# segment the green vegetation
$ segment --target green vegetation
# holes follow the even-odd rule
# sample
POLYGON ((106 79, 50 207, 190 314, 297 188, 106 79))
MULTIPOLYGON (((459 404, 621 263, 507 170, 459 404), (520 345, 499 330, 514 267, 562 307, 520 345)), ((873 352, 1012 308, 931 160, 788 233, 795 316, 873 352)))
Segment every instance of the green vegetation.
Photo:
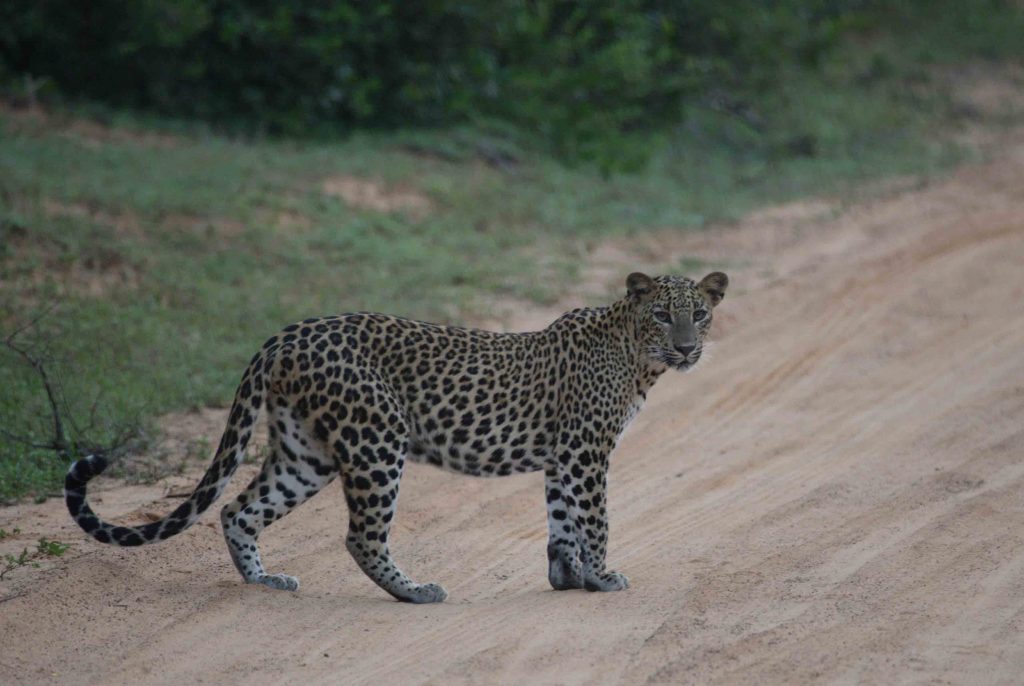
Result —
MULTIPOLYGON (((104 442, 128 426, 141 426, 140 440, 153 435, 152 418, 170 410, 226 404, 252 352, 283 324, 312 315, 367 309, 455 323, 483 314, 496 299, 552 300, 575 274, 577 260, 593 241, 651 230, 685 231, 737 218, 760 205, 813 194, 838 193, 879 176, 934 173, 963 157, 948 133, 980 116, 956 102, 939 63, 1021 57, 1022 11, 1011 3, 983 2, 965 20, 960 5, 944 1, 930 14, 911 2, 894 11, 872 3, 773 3, 778 12, 750 15, 767 33, 748 37, 729 16, 713 28, 713 45, 691 47, 717 55, 708 81, 690 82, 669 97, 651 85, 664 66, 637 68, 638 89, 617 103, 582 96, 583 106, 556 99, 580 74, 553 70, 550 81, 510 80, 513 110, 492 110, 472 99, 461 114, 427 101, 366 99, 369 109, 315 118, 262 101, 269 129, 291 130, 336 116, 349 125, 409 112, 413 121, 445 123, 431 128, 362 130, 342 139, 243 138, 209 125, 247 116, 228 89, 219 100, 200 88, 161 102, 153 93, 131 102, 124 85, 111 84, 107 104, 86 103, 41 90, 32 94, 54 104, 46 112, 0 107, 0 339, 47 310, 51 311, 18 339, 45 353, 70 417, 78 418, 69 439, 104 442), (790 36, 782 12, 821 5, 848 9, 815 13, 814 35, 781 44, 799 57, 780 57, 766 48, 766 36, 790 36), (156 111, 205 116, 206 123, 154 115, 156 111), (659 104, 655 111, 624 116, 641 101, 659 104), (111 103, 138 106, 134 113, 109 108, 111 103), (190 111, 187 102, 217 110, 190 111)), ((0 427, 45 444, 51 434, 50 408, 37 374, 10 350, 0 350, 0 427)), ((57 490, 67 465, 51 453, 0 436, 0 501, 57 490)), ((613 59, 614 43, 551 47, 552 51, 597 50, 614 65, 590 78, 615 86, 633 73, 613 59)), ((9 92, 27 101, 11 46, 16 34, 0 32, 9 92)), ((111 71, 111 78, 146 78, 167 67, 149 52, 126 52, 144 73, 111 71)), ((124 11, 205 5, 194 3, 98 3, 124 11)), ((67 94, 83 96, 55 72, 33 72, 67 94)), ((0 25, 10 18, 29 5, 14 2, 0 10, 0 25)), ((598 41, 583 29, 566 33, 565 41, 598 41)), ((534 71, 553 53, 530 56, 534 71)), ((425 67, 425 85, 438 74, 425 67)))
POLYGON ((0 569, 0 581, 8 573, 20 567, 30 564, 35 567, 39 567, 38 563, 32 562, 30 554, 27 548, 24 548, 19 555, 7 554, 3 555, 3 569, 0 569))
POLYGON ((49 557, 62 557, 71 545, 41 537, 38 541, 37 546, 37 552, 41 555, 49 557))
MULTIPOLYGON (((36 550, 31 552, 25 547, 19 555, 9 554, 4 554, 2 559, 3 567, 0 571, 0 580, 9 572, 27 565, 38 568, 39 564, 36 560, 45 557, 62 557, 71 545, 42 537, 38 539, 36 550)), ((0 529, 4 535, 0 535, 0 540, 10 535, 0 529)), ((14 529, 14 535, 20 534, 20 529, 14 529)))
MULTIPOLYGON (((1016 0, 903 0, 896 2, 881 0, 682 0, 496 0, 484 3, 403 0, 253 3, 246 0, 105 0, 71 3, 7 0, 0 12, 0 80, 31 77, 31 89, 49 97, 67 96, 166 115, 196 118, 237 131, 333 136, 359 130, 464 124, 502 131, 514 127, 519 137, 569 160, 595 160, 608 168, 633 169, 655 151, 660 139, 649 132, 674 127, 694 109, 713 101, 738 113, 772 113, 757 101, 787 84, 795 72, 818 73, 852 41, 884 33, 895 37, 901 54, 942 59, 1019 54, 1024 17, 1016 0)), ((893 68, 883 53, 876 68, 893 68)))

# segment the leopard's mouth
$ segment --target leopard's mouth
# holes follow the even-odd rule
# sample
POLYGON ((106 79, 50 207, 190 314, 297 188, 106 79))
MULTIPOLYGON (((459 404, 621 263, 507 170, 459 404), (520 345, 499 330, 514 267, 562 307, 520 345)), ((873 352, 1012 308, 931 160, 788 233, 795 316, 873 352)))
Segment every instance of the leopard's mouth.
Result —
POLYGON ((683 372, 691 370, 699 361, 701 354, 699 351, 692 353, 689 358, 675 351, 658 348, 651 350, 651 356, 657 361, 674 370, 683 372))
POLYGON ((688 371, 695 367, 701 358, 701 351, 696 351, 687 357, 680 354, 673 355, 677 361, 669 364, 678 371, 688 371))
POLYGON ((696 364, 698 360, 690 361, 684 359, 672 366, 678 371, 688 371, 693 368, 696 364))

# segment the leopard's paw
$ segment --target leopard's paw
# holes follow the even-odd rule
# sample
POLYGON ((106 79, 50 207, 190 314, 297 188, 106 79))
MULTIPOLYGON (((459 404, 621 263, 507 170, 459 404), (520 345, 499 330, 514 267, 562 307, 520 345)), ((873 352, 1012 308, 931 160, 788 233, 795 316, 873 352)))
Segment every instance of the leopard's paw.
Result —
POLYGON ((595 577, 587 578, 584 583, 584 588, 588 591, 601 592, 616 591, 623 590, 629 587, 628 577, 618 572, 610 571, 599 574, 595 577))

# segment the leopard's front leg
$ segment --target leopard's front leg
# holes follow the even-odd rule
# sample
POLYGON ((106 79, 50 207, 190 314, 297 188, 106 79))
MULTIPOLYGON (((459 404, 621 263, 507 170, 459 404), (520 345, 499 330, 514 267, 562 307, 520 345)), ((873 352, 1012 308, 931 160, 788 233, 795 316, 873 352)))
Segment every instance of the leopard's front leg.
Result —
POLYGON ((563 453, 559 462, 559 479, 563 500, 568 510, 568 519, 572 526, 579 547, 582 581, 582 587, 589 591, 616 591, 628 588, 628 579, 624 574, 604 569, 609 529, 606 505, 606 477, 608 466, 608 453, 602 454, 593 450, 582 449, 573 453, 563 453))

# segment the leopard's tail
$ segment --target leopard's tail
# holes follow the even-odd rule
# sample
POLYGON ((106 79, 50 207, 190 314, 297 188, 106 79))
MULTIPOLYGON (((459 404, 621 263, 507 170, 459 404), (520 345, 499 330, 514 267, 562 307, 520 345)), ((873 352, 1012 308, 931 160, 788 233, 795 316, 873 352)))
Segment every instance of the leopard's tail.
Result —
POLYGON ((90 480, 104 471, 108 463, 102 455, 91 455, 72 464, 65 479, 64 496, 68 511, 80 527, 98 541, 121 546, 135 546, 159 542, 190 528, 222 493, 241 462, 268 389, 274 350, 266 348, 254 357, 244 374, 235 395, 228 421, 213 462, 189 498, 171 513, 158 521, 138 526, 120 526, 103 520, 91 508, 86 498, 86 486, 90 480))

